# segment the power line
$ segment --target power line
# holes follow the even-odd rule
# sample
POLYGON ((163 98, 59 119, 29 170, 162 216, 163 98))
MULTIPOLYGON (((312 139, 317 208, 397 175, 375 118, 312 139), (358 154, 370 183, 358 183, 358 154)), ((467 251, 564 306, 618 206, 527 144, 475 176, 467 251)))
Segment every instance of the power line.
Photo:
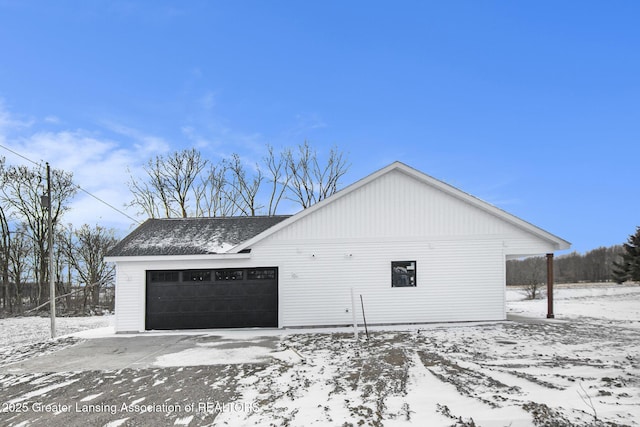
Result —
POLYGON ((19 153, 5 146, 0 144, 0 148, 2 148, 12 153, 17 156, 18 156, 31 163, 32 163, 37 166, 42 167, 42 163, 38 163, 19 153))
MULTIPOLYGON (((75 184, 75 187, 79 190, 85 193, 100 202, 124 216, 128 218, 138 224, 142 223, 125 212, 119 209, 102 199, 81 187, 80 185, 75 184)), ((0 147, 23 159, 39 167, 42 167, 42 164, 34 161, 31 159, 1 144, 0 143, 0 147)))
POLYGON ((138 224, 141 224, 141 222, 132 217, 123 211, 115 207, 97 196, 84 189, 78 185, 77 184, 77 188, 81 191, 92 197, 102 203, 114 210, 130 219, 138 224))

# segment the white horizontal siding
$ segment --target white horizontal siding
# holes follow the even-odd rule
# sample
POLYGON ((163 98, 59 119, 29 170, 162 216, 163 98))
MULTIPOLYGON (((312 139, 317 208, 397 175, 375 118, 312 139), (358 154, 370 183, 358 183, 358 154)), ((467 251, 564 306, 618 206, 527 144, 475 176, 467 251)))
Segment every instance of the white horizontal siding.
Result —
POLYGON ((116 269, 115 308, 116 308, 115 325, 116 332, 131 332, 144 330, 145 298, 144 299, 145 285, 145 269, 139 267, 139 263, 117 263, 116 269))
POLYGON ((267 259, 275 257, 286 260, 281 264, 279 280, 281 327, 349 324, 352 320, 350 290, 353 286, 358 299, 357 310, 358 320, 362 322, 359 295, 363 296, 367 321, 372 324, 504 319, 504 266, 501 242, 482 241, 441 243, 436 247, 416 240, 391 244, 352 241, 348 243, 309 242, 305 244, 278 243, 256 248, 255 257, 267 259), (417 286, 413 288, 391 288, 391 261, 417 261, 417 286))
POLYGON ((501 236, 504 242, 504 251, 507 256, 529 255, 533 255, 551 253, 556 250, 553 243, 546 240, 540 239, 523 230, 515 228, 505 236, 501 236))

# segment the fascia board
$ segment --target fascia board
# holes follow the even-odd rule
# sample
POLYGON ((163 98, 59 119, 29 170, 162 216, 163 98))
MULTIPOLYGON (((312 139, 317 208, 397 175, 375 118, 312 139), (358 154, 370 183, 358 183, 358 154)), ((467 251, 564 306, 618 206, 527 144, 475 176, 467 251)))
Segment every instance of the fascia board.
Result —
POLYGON ((570 249, 571 243, 514 215, 472 195, 444 182, 401 163, 402 171, 452 196, 462 200, 518 227, 545 240, 552 242, 556 247, 557 250, 570 249))
POLYGON ((483 210, 542 239, 553 243, 557 250, 570 249, 571 243, 544 230, 464 191, 413 168, 401 162, 397 161, 350 185, 326 199, 298 213, 231 249, 227 252, 236 253, 247 248, 310 214, 364 186, 381 176, 394 170, 398 170, 416 179, 483 210))
POLYGON ((251 253, 226 253, 224 254, 209 254, 187 255, 157 255, 135 256, 120 256, 106 257, 104 258, 105 262, 151 262, 174 261, 202 261, 240 259, 251 259, 251 253))

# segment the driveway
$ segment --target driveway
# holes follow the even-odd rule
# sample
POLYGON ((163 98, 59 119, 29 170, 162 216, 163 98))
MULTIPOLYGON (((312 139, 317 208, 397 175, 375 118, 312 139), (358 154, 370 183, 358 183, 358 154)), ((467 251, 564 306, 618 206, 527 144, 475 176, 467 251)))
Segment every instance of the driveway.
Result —
MULTIPOLYGON (((309 332, 308 330, 252 329, 206 330, 148 332, 137 334, 115 334, 111 331, 101 334, 84 336, 82 332, 70 337, 48 342, 45 346, 20 350, 15 362, 7 360, 0 368, 0 374, 13 374, 55 372, 108 371, 127 369, 161 368, 236 364, 249 363, 268 363, 275 358, 289 362, 297 362, 300 355, 289 349, 280 352, 278 344, 287 334, 309 332)), ((548 323, 548 319, 533 319, 522 316, 509 315, 509 320, 520 323, 548 323)), ((350 333, 351 328, 335 328, 328 330, 350 333)), ((328 332, 322 329, 314 329, 313 333, 328 332)))
POLYGON ((272 359, 271 354, 276 351, 276 346, 280 338, 276 336, 261 336, 249 338, 242 337, 237 339, 210 334, 196 335, 145 335, 120 336, 88 339, 55 352, 38 356, 0 367, 0 373, 18 374, 23 373, 83 371, 101 370, 141 369, 159 367, 194 366, 242 363, 265 363, 272 359))

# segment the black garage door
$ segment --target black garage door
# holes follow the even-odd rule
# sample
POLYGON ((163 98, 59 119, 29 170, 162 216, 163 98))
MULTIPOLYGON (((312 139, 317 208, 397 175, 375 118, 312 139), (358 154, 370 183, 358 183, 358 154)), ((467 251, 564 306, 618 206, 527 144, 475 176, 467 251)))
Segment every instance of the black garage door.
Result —
POLYGON ((278 292, 277 267, 239 269, 147 271, 146 304, 146 329, 184 329, 207 328, 264 327, 278 327, 278 292))

